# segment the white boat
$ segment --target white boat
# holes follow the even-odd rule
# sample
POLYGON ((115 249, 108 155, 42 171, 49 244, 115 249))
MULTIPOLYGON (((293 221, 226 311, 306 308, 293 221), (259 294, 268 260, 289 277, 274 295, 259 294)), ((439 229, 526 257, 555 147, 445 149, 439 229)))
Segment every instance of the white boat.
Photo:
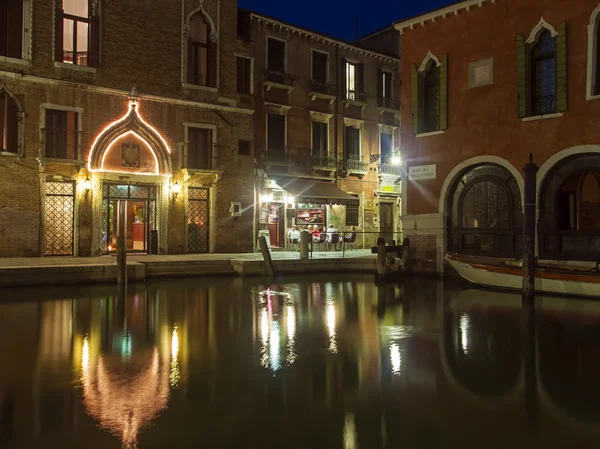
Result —
MULTIPOLYGON (((586 271, 573 266, 568 269, 556 267, 538 267, 535 273, 535 286, 536 292, 542 293, 595 298, 600 299, 600 274, 597 270, 593 271, 586 271)), ((514 263, 497 263, 472 257, 447 254, 446 259, 459 275, 473 284, 489 287, 517 290, 522 290, 522 268, 514 263)))

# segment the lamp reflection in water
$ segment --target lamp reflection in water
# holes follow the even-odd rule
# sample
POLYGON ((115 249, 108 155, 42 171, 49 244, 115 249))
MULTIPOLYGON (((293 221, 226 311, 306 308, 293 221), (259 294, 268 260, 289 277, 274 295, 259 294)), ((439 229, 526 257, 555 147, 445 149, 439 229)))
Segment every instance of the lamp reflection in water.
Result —
POLYGON ((352 413, 347 413, 345 417, 344 429, 344 433, 343 437, 344 439, 344 449, 357 449, 357 434, 356 430, 354 414, 352 413))
POLYGON ((337 349, 336 332, 335 328, 336 322, 336 317, 335 304, 332 297, 327 300, 326 311, 326 319, 329 336, 329 350, 333 353, 337 353, 338 347, 337 349))
POLYGON ((401 371, 401 353, 398 344, 392 343, 390 346, 390 356, 392 371, 393 375, 400 375, 401 371))
POLYGON ((282 368, 282 359, 281 348, 282 338, 286 343, 286 347, 285 362, 288 366, 294 363, 297 357, 295 345, 296 325, 296 315, 294 305, 288 302, 284 309, 285 325, 283 329, 280 323, 279 315, 273 312, 273 305, 272 300, 278 297, 267 294, 261 305, 260 315, 259 319, 260 323, 260 365, 265 368, 275 372, 282 368), (282 337, 282 329, 285 333, 282 337))
MULTIPOLYGON (((137 448, 138 433, 161 413, 167 406, 169 395, 169 381, 168 364, 161 363, 158 349, 153 347, 149 361, 137 375, 124 376, 112 373, 110 368, 117 360, 109 356, 98 355, 96 361, 92 355, 89 339, 86 335, 83 341, 81 360, 81 380, 83 388, 83 403, 88 414, 98 421, 100 427, 107 430, 120 438, 124 448, 137 448)), ((178 340, 174 332, 173 344, 178 340)))
POLYGON ((468 336, 470 325, 470 317, 466 314, 462 314, 460 317, 460 324, 461 346, 462 350, 465 355, 468 353, 468 336))
POLYGON ((178 333, 177 326, 174 326, 172 334, 171 351, 171 360, 170 383, 171 387, 175 387, 178 383, 180 379, 180 372, 178 360, 179 348, 179 338, 178 333))

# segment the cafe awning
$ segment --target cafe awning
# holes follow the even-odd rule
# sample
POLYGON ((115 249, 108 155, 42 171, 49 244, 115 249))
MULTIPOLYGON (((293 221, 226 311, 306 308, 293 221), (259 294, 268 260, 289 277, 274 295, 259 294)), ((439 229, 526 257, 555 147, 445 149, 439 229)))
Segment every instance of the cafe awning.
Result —
POLYGON ((358 198, 345 192, 334 183, 329 181, 325 181, 286 177, 281 177, 276 179, 277 184, 284 190, 294 197, 296 202, 301 203, 326 204, 331 205, 359 205, 358 198))

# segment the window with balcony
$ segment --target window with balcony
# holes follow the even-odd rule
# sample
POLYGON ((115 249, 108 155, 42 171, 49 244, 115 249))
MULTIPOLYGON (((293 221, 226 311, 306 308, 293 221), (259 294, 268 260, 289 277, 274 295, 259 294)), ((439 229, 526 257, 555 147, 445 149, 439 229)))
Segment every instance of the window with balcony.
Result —
POLYGON ((78 151, 79 141, 79 113, 72 111, 46 109, 45 118, 44 139, 44 157, 49 158, 72 160, 79 159, 78 151))
POLYGON ((363 101, 362 94, 364 89, 363 86, 363 68, 362 64, 346 61, 345 68, 346 99, 352 101, 363 101))
POLYGON ((325 85, 328 81, 328 54, 326 53, 314 50, 312 52, 312 80, 325 85))
POLYGON ((62 7, 57 9, 56 14, 55 38, 56 52, 55 59, 59 62, 81 66, 97 67, 99 60, 99 20, 97 16, 92 15, 91 0, 62 0, 62 7))
POLYGON ((361 152, 360 144, 361 132, 360 128, 358 128, 351 126, 346 126, 345 130, 346 152, 346 156, 348 160, 360 160, 361 152))
POLYGON ((23 0, 0 0, 0 56, 22 59, 23 14, 23 0))
POLYGON ((268 152, 284 152, 286 145, 286 118, 284 115, 272 114, 268 114, 267 125, 267 148, 268 152))
POLYGON ((0 86, 0 152, 18 153, 18 139, 19 129, 18 120, 19 108, 14 98, 10 95, 0 86))
POLYGON ((383 99, 392 99, 392 81, 393 77, 391 72, 384 71, 380 71, 380 87, 381 85, 380 97, 383 99))
POLYGON ((323 122, 312 122, 312 150, 313 156, 324 157, 328 156, 328 124, 323 122))
POLYGON ((286 43, 285 41, 273 38, 267 38, 267 76, 266 81, 268 81, 280 84, 286 84, 287 77, 286 76, 286 43))
POLYGON ((201 12, 197 12, 189 21, 188 47, 187 70, 187 83, 192 85, 210 87, 216 87, 217 53, 216 44, 210 38, 211 28, 209 23, 201 12))
POLYGON ((534 29, 526 41, 521 35, 517 35, 517 75, 518 109, 519 118, 534 117, 563 112, 567 109, 567 83, 566 24, 562 23, 557 30, 542 19, 534 29))
POLYGON ((210 170, 214 169, 213 129, 190 126, 187 129, 188 142, 187 153, 187 168, 194 170, 210 170))
POLYGON ((251 94, 252 90, 251 79, 252 79, 251 74, 252 61, 250 58, 242 57, 237 57, 237 93, 251 94))

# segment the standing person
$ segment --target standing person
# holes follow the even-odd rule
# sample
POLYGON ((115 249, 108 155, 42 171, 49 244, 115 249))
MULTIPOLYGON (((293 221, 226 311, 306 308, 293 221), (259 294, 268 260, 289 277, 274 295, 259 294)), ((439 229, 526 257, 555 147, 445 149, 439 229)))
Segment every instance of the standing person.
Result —
POLYGON ((300 236, 297 226, 294 225, 290 231, 288 231, 288 240, 291 245, 298 245, 300 236))
POLYGON ((337 231, 333 225, 331 223, 328 227, 326 232, 327 234, 328 241, 331 242, 334 233, 337 233, 337 231))
POLYGON ((320 237, 320 233, 319 226, 314 224, 313 229, 311 232, 313 236, 315 239, 320 237))

